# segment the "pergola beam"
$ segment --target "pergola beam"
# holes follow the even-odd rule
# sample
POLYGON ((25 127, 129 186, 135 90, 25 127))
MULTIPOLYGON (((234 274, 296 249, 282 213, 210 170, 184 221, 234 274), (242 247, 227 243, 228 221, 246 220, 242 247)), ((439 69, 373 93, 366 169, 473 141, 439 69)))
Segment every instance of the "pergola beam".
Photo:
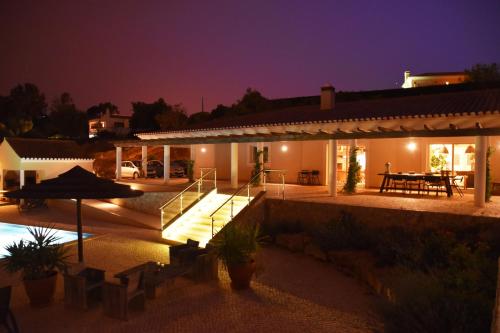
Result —
POLYGON ((339 129, 331 133, 318 132, 315 134, 308 134, 293 132, 271 134, 235 135, 228 137, 220 137, 215 136, 209 137, 195 137, 141 140, 135 140, 117 141, 113 143, 117 147, 138 147, 146 145, 149 146, 172 145, 209 144, 237 142, 259 142, 292 141, 327 140, 371 139, 394 138, 419 137, 448 137, 471 136, 478 136, 482 135, 489 136, 496 136, 500 135, 500 128, 481 128, 473 127, 471 128, 449 129, 451 128, 428 130, 430 129, 408 131, 387 129, 383 131, 357 132, 349 132, 339 129))

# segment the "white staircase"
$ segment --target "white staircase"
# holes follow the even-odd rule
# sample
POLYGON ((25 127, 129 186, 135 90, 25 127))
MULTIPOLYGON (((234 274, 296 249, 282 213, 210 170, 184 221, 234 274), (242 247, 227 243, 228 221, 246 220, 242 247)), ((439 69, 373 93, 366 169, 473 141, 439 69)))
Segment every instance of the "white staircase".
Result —
MULTIPOLYGON (((195 240, 200 242, 200 246, 204 247, 212 237, 212 217, 209 216, 214 212, 229 199, 232 195, 222 194, 218 194, 217 190, 213 190, 197 203, 177 219, 162 232, 162 238, 181 243, 185 243, 187 239, 195 240)), ((231 201, 233 202, 233 217, 237 215, 249 202, 248 196, 234 196, 232 200, 224 205, 213 217, 214 221, 214 234, 221 230, 223 226, 231 220, 231 201)), ((250 196, 250 200, 254 199, 250 196)))

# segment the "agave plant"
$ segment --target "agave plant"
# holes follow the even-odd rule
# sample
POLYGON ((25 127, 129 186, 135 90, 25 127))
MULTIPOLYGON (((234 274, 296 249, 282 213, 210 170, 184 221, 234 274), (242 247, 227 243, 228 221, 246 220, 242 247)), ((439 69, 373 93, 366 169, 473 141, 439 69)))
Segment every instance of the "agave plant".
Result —
POLYGON ((5 258, 4 267, 10 273, 22 272, 23 279, 28 280, 34 280, 43 278, 48 276, 55 270, 64 271, 67 267, 68 250, 63 245, 58 243, 60 239, 56 234, 56 230, 51 226, 46 227, 27 227, 28 232, 32 236, 33 240, 21 240, 5 247, 8 253, 5 258))

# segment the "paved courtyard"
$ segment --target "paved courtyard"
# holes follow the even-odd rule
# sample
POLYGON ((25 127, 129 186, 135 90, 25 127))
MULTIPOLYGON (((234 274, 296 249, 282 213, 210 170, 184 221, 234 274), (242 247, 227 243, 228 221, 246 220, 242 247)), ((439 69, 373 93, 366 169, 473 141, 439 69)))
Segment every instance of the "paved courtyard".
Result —
MULTIPOLYGON (((31 309, 19 278, 0 271, 0 285, 11 284, 15 287, 12 306, 22 332, 230 332, 372 332, 381 331, 382 327, 376 311, 379 300, 355 280, 340 273, 330 264, 320 262, 301 254, 294 254, 278 248, 271 247, 262 249, 262 270, 252 285, 252 289, 244 292, 232 292, 227 275, 221 268, 219 282, 197 284, 182 278, 177 279, 174 284, 163 288, 155 300, 148 300, 145 311, 134 311, 127 322, 106 317, 99 306, 84 312, 65 309, 63 303, 63 284, 59 278, 55 303, 43 309, 31 309)), ((84 243, 86 265, 107 270, 107 279, 117 272, 149 260, 168 262, 168 246, 157 241, 155 231, 104 222, 84 220, 84 231, 93 233, 94 237, 84 243)), ((34 215, 20 216, 14 206, 2 206, 0 210, 3 222, 32 224, 36 221, 55 223, 59 228, 74 229, 74 217, 51 210, 34 215)), ((75 246, 70 246, 74 257, 70 260, 75 261, 75 246)))

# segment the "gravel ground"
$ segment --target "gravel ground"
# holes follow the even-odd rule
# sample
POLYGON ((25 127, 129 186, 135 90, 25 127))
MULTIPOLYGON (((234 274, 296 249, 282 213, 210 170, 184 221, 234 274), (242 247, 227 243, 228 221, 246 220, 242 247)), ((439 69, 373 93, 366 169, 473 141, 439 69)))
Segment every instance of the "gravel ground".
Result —
MULTIPOLYGON (((12 308, 22 332, 240 332, 378 332, 383 330, 376 311, 379 300, 355 280, 340 273, 332 265, 320 262, 301 254, 294 254, 284 250, 271 247, 262 249, 261 257, 264 269, 252 283, 252 289, 237 293, 230 289, 227 274, 221 269, 219 282, 197 284, 182 278, 177 279, 173 285, 163 287, 155 300, 147 300, 145 311, 134 311, 127 322, 105 317, 99 305, 85 312, 63 308, 63 280, 59 278, 55 302, 47 308, 31 309, 19 278, 0 271, 0 285, 10 284, 14 286, 12 308)), ((148 260, 168 262, 168 246, 154 241, 156 236, 149 231, 131 227, 118 226, 86 220, 84 231, 94 232, 95 237, 85 242, 86 265, 107 270, 107 279, 117 272, 148 260)), ((70 229, 73 224, 73 218, 50 211, 34 216, 20 216, 10 207, 0 207, 1 221, 31 224, 35 221, 51 222, 70 229)), ((71 245, 74 262, 75 247, 71 245)))

